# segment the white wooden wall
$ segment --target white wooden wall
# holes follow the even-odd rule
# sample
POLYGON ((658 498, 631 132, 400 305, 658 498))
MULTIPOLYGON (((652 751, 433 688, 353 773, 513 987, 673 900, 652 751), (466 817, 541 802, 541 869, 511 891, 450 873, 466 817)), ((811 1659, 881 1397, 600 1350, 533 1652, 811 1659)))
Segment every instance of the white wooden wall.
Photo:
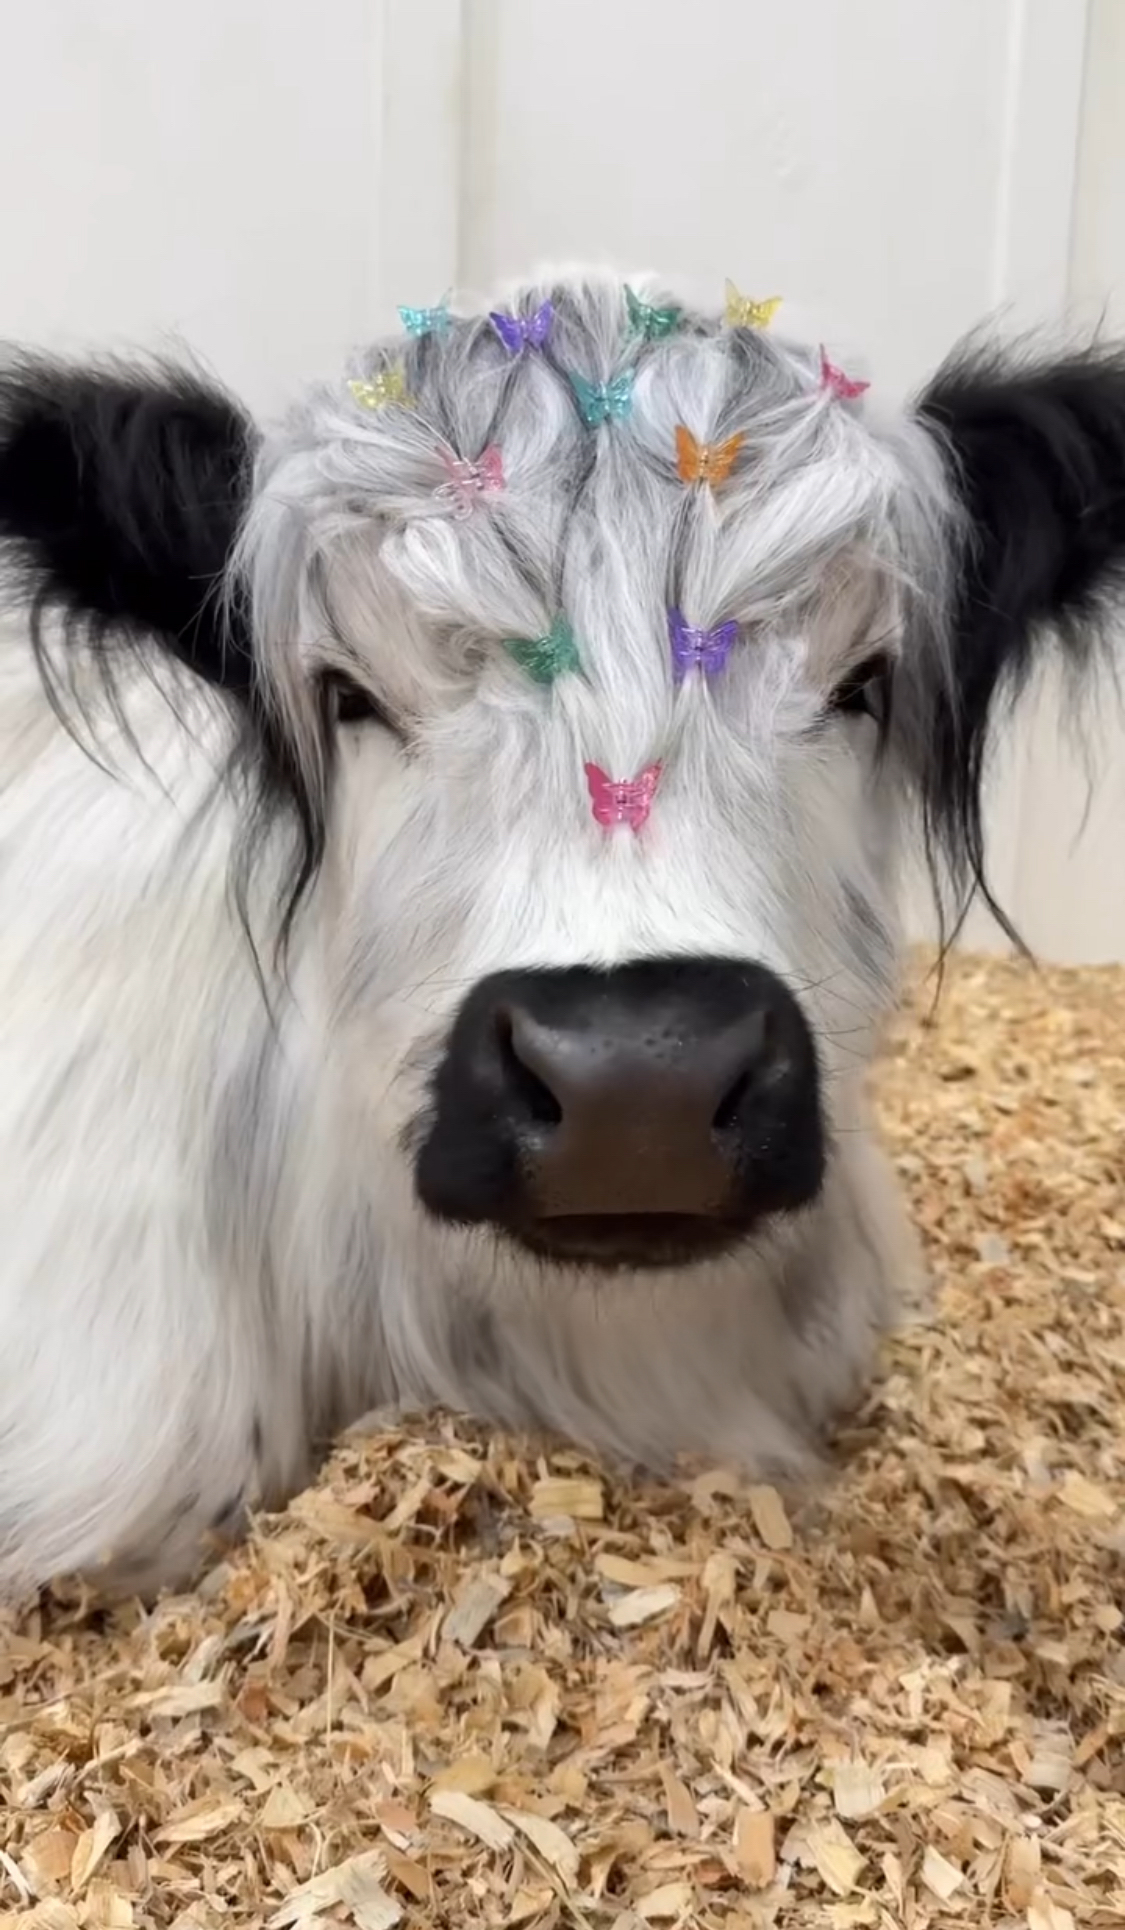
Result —
MULTIPOLYGON (((260 410, 272 410, 306 377, 333 369, 349 344, 392 324, 396 301, 434 301, 452 284, 471 292, 546 260, 599 259, 672 272, 689 292, 715 299, 727 273, 748 290, 785 292, 789 319, 868 356, 882 388, 899 395, 920 381, 962 331, 1000 308, 1012 324, 1109 312, 1125 328, 1125 0, 558 0, 196 0, 188 13, 139 0, 56 0, 7 11, 0 90, 0 336, 59 344, 188 342, 260 410)), ((1029 938, 1048 957, 1125 959, 1125 728, 1101 733, 1107 778, 1089 811, 1083 768, 1057 749, 1057 695, 1048 688, 1008 747, 992 807, 993 867, 998 887, 1029 938)))

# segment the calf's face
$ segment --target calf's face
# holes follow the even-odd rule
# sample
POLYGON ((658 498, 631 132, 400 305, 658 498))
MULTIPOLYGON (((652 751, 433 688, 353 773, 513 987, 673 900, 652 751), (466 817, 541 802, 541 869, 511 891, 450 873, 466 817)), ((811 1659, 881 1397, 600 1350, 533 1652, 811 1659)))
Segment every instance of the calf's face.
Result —
POLYGON ((487 319, 378 349, 348 387, 318 392, 263 453, 234 568, 257 618, 257 650, 303 773, 316 772, 327 843, 308 936, 358 1134, 409 1166, 420 1208, 449 1223, 487 1226, 543 1256, 638 1267, 713 1255, 816 1197, 836 1135, 858 1124, 857 1085, 893 986, 895 830, 900 801, 887 743, 891 681, 909 629, 923 638, 943 589, 949 504, 941 458, 927 433, 899 425, 880 436, 823 381, 818 357, 692 317, 678 335, 649 344, 630 332, 619 286, 534 290, 524 306, 552 305, 549 339, 513 355, 487 319), (628 383, 628 406, 602 423, 587 422, 575 378, 628 383), (358 717, 324 736, 315 693, 341 685, 358 717), (463 495, 448 479, 450 456, 479 465, 489 450, 491 485, 463 495), (406 399, 369 409, 363 398, 397 374, 406 399))
MULTIPOLYGON (((695 672, 677 687, 670 664, 666 614, 654 595, 633 642, 637 673, 618 692, 600 685, 592 608, 584 627, 584 669, 540 688, 509 658, 499 635, 447 685, 416 693, 400 738, 378 718, 350 727, 340 740, 316 939, 322 1002, 332 1007, 333 1059, 349 1082, 360 1129, 394 1159, 408 1159, 420 1205, 447 1221, 496 1227, 542 1254, 638 1265, 715 1253, 771 1214, 805 1205, 817 1192, 833 1132, 856 1124, 855 1087, 891 989, 894 956, 893 793, 880 766, 879 709, 885 700, 881 662, 852 683, 833 655, 819 667, 807 631, 749 640, 723 667, 721 689, 695 672), (659 761, 659 778, 643 825, 602 825, 594 815, 585 763, 632 775, 659 761), (648 723, 634 714, 646 678, 650 683, 648 723)), ((418 663, 433 640, 387 624, 379 636, 418 663)), ((605 609, 608 675, 621 671, 614 632, 625 597, 605 609)))
POLYGON ((816 1201, 842 1137, 857 1126, 862 1075, 894 986, 899 826, 915 811, 956 886, 984 886, 979 794, 994 700, 1024 674, 1034 638, 1052 625, 1080 663, 1125 545, 1125 376, 1113 354, 1005 363, 986 352, 956 359, 905 417, 846 392, 822 354, 681 310, 676 328, 655 335, 619 283, 606 278, 526 289, 508 315, 548 318, 530 337, 486 319, 447 318, 371 350, 348 382, 320 388, 261 443, 232 404, 187 379, 17 365, 0 390, 0 524, 40 616, 57 607, 107 665, 124 639, 157 641, 230 697, 251 786, 239 859, 244 884, 264 843, 293 858, 276 889, 291 978, 361 1165, 397 1172, 418 1213, 453 1228, 485 1228, 544 1262, 633 1269, 706 1261, 816 1201))

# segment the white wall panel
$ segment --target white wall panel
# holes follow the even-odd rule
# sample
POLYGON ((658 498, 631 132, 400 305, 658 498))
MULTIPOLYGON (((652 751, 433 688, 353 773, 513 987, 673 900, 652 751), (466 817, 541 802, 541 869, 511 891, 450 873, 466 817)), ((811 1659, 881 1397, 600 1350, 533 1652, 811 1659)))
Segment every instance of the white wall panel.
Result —
POLYGON ((62 347, 188 344, 257 407, 274 409, 305 379, 336 367, 350 343, 368 333, 378 317, 376 241, 382 180, 382 8, 366 0, 194 0, 189 9, 154 5, 151 0, 49 0, 49 5, 4 8, 0 102, 0 337, 62 347))

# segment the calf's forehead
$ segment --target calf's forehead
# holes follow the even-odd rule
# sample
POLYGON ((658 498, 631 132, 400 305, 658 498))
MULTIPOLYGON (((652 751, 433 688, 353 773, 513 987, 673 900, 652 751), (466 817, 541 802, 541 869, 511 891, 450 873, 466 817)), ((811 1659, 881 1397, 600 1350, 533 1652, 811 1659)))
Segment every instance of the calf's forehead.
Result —
POLYGON ((622 286, 600 282, 527 290, 512 307, 528 314, 549 298, 554 315, 548 344, 512 354, 488 319, 452 320, 445 329, 376 344, 348 383, 322 389, 267 450, 263 489, 291 497, 347 644, 366 657, 379 650, 379 607, 394 606, 396 647, 471 649, 480 661, 509 640, 543 638, 561 615, 571 624, 588 674, 618 705, 628 680, 642 709, 666 696, 669 609, 702 628, 735 619, 748 632, 815 633, 826 665, 846 652, 875 609, 876 590, 913 588, 933 570, 941 544, 942 484, 931 440, 910 424, 869 422, 864 403, 841 401, 823 382, 819 350, 686 312, 675 335, 648 342, 631 330, 622 286), (465 503, 451 486, 450 461, 477 464, 488 449, 497 451, 503 487, 465 503), (362 400, 390 379, 399 399, 371 408, 362 400), (591 388, 608 414, 589 422, 591 388))

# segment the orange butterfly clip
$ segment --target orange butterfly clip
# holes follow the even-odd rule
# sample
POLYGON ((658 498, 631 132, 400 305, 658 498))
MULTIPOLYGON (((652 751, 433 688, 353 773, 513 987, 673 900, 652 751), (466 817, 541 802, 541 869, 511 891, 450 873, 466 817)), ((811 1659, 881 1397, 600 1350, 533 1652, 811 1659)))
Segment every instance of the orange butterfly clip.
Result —
POLYGON ((675 430, 677 469, 682 481, 689 484, 699 482, 715 487, 727 480, 730 475, 739 452, 745 440, 745 433, 739 432, 720 444, 700 443, 688 428, 681 424, 675 430))

